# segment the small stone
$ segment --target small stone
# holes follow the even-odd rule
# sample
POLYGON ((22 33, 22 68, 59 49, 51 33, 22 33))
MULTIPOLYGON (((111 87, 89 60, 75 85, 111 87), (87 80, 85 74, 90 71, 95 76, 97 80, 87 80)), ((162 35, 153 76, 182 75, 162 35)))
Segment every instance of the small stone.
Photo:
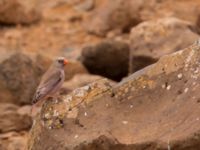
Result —
POLYGON ((122 123, 126 125, 127 123, 128 125, 128 121, 122 121, 122 123))
POLYGON ((171 85, 168 85, 166 89, 169 90, 171 89, 171 85))
POLYGON ((86 117, 88 115, 86 111, 84 114, 86 117))
POLYGON ((77 135, 75 135, 74 138, 76 139, 80 136, 77 135))
POLYGON ((187 93, 189 89, 187 87, 186 89, 185 87, 184 92, 187 93))
POLYGON ((130 105, 130 108, 133 108, 133 105, 130 105))
POLYGON ((183 76, 181 73, 177 75, 178 79, 181 79, 183 76))
POLYGON ((86 91, 88 91, 92 88, 88 85, 85 86, 81 88, 84 89, 86 91))

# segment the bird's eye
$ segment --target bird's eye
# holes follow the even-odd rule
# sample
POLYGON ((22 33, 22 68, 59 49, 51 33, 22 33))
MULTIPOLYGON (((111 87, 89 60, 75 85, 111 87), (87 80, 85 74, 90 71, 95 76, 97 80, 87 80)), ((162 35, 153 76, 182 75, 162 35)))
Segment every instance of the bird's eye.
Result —
POLYGON ((62 60, 58 60, 59 63, 62 63, 62 60))

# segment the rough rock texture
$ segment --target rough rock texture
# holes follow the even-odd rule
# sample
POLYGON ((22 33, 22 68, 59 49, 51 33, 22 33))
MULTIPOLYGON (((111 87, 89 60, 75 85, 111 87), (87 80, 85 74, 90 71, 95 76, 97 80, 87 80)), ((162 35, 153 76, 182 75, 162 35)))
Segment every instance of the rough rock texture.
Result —
POLYGON ((17 104, 27 104, 31 102, 32 98, 32 96, 42 74, 43 74, 44 70, 43 70, 41 65, 36 64, 30 57, 24 54, 20 53, 16 53, 5 60, 0 64, 0 101, 3 102, 11 102, 17 104))
POLYGON ((128 32, 131 26, 134 26, 141 22, 141 20, 137 12, 141 3, 142 2, 137 1, 133 1, 135 2, 134 5, 132 5, 131 9, 134 10, 134 13, 131 13, 130 8, 130 1, 119 0, 113 1, 109 0, 107 1, 103 1, 101 5, 102 6, 98 8, 90 14, 86 22, 85 28, 91 33, 98 34, 96 35, 104 36, 108 31, 113 30, 117 30, 121 32, 128 32), (88 23, 90 24, 88 27, 88 23))
POLYGON ((193 41, 198 40, 199 36, 195 31, 195 27, 188 22, 176 18, 170 17, 166 17, 168 18, 157 19, 159 20, 148 21, 144 22, 133 28, 132 28, 130 36, 130 72, 132 73, 144 67, 153 63, 159 59, 160 57, 171 53, 181 49, 187 47, 193 43, 193 41))
POLYGON ((94 74, 98 74, 109 78, 115 80, 119 80, 123 77, 127 75, 128 71, 129 48, 128 44, 124 43, 125 42, 113 41, 104 41, 94 46, 90 46, 86 47, 82 50, 81 60, 82 62, 90 72, 94 74))
POLYGON ((26 150, 27 141, 28 133, 26 132, 6 132, 8 133, 0 134, 0 149, 3 150, 26 150))
POLYGON ((11 104, 5 103, 1 103, 0 106, 0 133, 3 133, 11 131, 18 131, 26 130, 30 129, 30 128, 32 124, 32 120, 30 116, 29 117, 30 111, 30 107, 28 108, 19 108, 18 106, 11 104), (22 110, 25 109, 27 110, 22 110))
POLYGON ((69 91, 71 91, 75 89, 86 85, 90 83, 96 81, 94 80, 99 80, 103 78, 103 77, 97 75, 83 74, 79 74, 75 75, 72 79, 65 82, 64 81, 63 88, 69 91))
MULTIPOLYGON (((65 82, 64 81, 63 87, 61 91, 62 95, 64 93, 69 93, 69 91, 71 91, 77 88, 79 88, 95 81, 103 79, 103 77, 101 76, 96 75, 84 74, 79 74, 75 75, 72 79, 65 82)), ((115 84, 115 82, 114 81, 109 81, 113 83, 111 84, 115 84)))
POLYGON ((106 150, 110 149, 125 150, 141 150, 145 149, 152 150, 165 150, 169 149, 184 150, 194 150, 200 148, 199 142, 200 138, 199 134, 200 128, 199 123, 200 119, 199 98, 199 82, 200 72, 199 68, 200 54, 200 40, 193 45, 181 51, 162 57, 157 63, 138 72, 125 79, 115 86, 110 86, 108 81, 104 80, 100 80, 84 87, 75 90, 70 94, 65 96, 57 102, 52 101, 45 104, 41 113, 37 118, 36 123, 32 128, 28 145, 28 150, 42 150, 47 149, 68 150, 72 149, 77 150, 83 149, 88 150, 92 149, 97 150, 106 150))
POLYGON ((29 24, 39 20, 41 17, 39 10, 37 10, 38 4, 37 6, 38 2, 37 0, 31 0, 27 1, 21 0, 1 0, 0 3, 0 22, 4 24, 29 24))
POLYGON ((199 0, 180 0, 175 1, 173 0, 125 0, 127 1, 121 0, 115 0, 117 1, 110 0, 106 0, 108 1, 103 1, 101 5, 95 11, 91 12, 89 19, 86 19, 86 28, 90 33, 94 33, 98 35, 103 36, 110 30, 115 30, 117 29, 122 31, 123 32, 128 32, 131 27, 136 25, 140 22, 146 20, 147 20, 164 17, 172 16, 176 17, 193 22, 194 23, 197 19, 200 12, 199 10, 200 2, 199 0), (89 26, 87 25, 90 24, 89 26))

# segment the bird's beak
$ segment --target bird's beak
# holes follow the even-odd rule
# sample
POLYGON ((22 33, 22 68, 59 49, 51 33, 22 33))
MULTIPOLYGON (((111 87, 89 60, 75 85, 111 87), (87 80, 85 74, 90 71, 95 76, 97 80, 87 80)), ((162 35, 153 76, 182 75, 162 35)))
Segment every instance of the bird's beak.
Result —
POLYGON ((70 62, 66 59, 64 59, 64 63, 63 61, 64 65, 65 65, 69 63, 70 62))

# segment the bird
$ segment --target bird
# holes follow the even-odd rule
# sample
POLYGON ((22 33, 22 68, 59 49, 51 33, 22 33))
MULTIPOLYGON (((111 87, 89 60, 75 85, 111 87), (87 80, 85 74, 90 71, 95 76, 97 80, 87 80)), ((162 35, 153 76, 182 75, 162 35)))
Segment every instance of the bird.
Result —
POLYGON ((65 75, 64 68, 69 62, 68 60, 63 57, 59 57, 54 60, 54 61, 47 71, 46 71, 42 77, 34 95, 32 100, 32 104, 33 106, 31 111, 32 113, 33 108, 38 104, 43 102, 43 101, 49 97, 54 97, 57 93, 61 87, 65 79, 65 75))

